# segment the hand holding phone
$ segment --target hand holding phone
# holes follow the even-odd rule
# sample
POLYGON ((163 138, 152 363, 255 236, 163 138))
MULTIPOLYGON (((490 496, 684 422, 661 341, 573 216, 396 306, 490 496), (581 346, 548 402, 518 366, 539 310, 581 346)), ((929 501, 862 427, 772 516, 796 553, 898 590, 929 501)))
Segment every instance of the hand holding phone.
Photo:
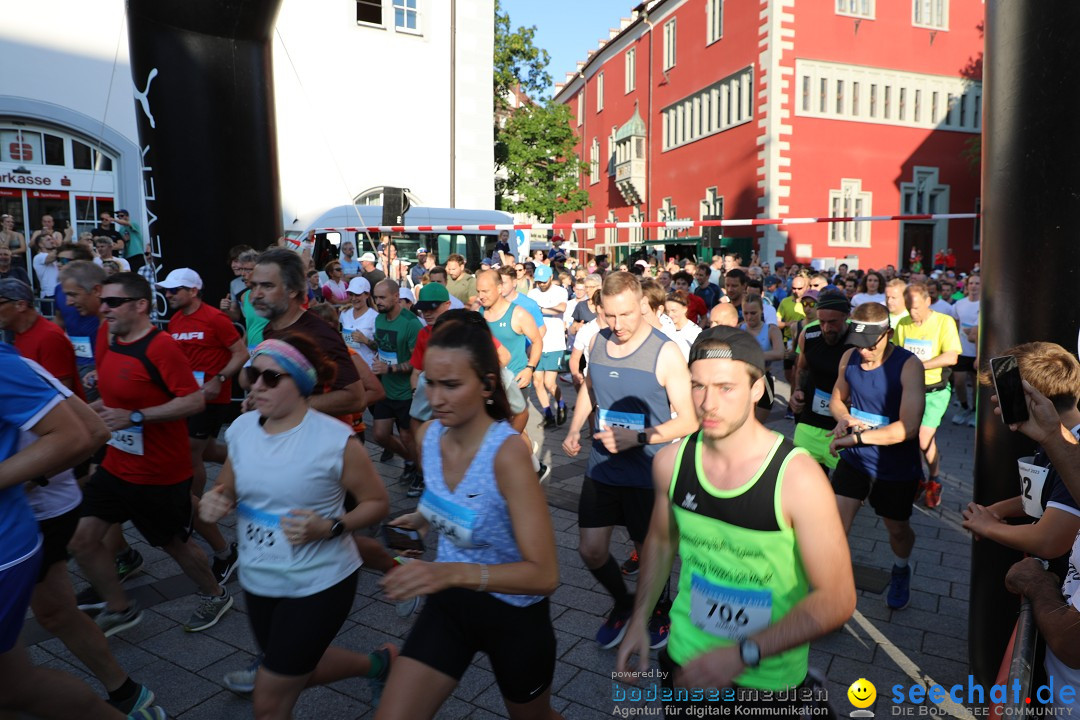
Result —
POLYGON ((1000 408, 1002 420, 1007 425, 1016 425, 1026 422, 1029 418, 1027 399, 1024 391, 1018 362, 1015 356, 1003 356, 990 359, 991 373, 1000 408))

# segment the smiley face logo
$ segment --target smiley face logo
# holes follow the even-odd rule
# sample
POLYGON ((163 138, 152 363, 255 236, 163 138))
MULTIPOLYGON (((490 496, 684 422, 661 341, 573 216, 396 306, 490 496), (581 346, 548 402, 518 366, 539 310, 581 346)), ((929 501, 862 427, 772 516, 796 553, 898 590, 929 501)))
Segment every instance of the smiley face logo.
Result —
POLYGON ((862 709, 866 708, 872 705, 876 699, 876 688, 871 682, 864 678, 860 678, 849 687, 847 694, 850 702, 854 707, 862 709))

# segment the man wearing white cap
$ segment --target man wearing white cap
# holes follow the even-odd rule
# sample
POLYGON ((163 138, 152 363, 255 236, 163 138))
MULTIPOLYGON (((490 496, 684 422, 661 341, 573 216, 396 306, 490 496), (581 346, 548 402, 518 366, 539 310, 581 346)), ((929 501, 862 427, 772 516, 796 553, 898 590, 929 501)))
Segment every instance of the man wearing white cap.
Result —
POLYGON ((340 317, 343 337, 347 346, 357 352, 370 367, 375 358, 375 352, 378 346, 375 340, 375 321, 378 314, 370 305, 371 287, 368 281, 362 277, 356 277, 349 282, 347 293, 351 306, 342 310, 340 317))
POLYGON ((205 409, 200 413, 187 418, 192 468, 192 501, 195 512, 194 528, 209 544, 213 550, 212 566, 217 582, 224 583, 235 569, 237 554, 235 543, 229 546, 216 525, 203 522, 196 511, 206 483, 204 460, 220 463, 225 462, 226 448, 216 442, 231 395, 231 379, 248 359, 247 346, 231 320, 224 312, 203 302, 199 296, 203 283, 198 273, 189 267, 172 270, 157 286, 163 290, 173 313, 168 326, 169 333, 178 343, 186 356, 205 399, 205 409))
POLYGON ((361 276, 368 281, 369 285, 373 287, 379 282, 386 278, 385 273, 377 267, 377 259, 374 253, 366 252, 359 257, 361 272, 361 276))

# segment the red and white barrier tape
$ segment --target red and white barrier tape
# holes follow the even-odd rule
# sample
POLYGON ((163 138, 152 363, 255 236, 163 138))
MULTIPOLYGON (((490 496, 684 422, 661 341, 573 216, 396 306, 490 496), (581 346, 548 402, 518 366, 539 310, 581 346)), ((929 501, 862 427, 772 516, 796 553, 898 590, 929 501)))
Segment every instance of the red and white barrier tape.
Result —
MULTIPOLYGON (((943 214, 923 214, 844 217, 799 217, 713 220, 693 220, 618 222, 543 223, 462 225, 368 226, 314 228, 317 233, 336 232, 401 233, 424 232, 465 232, 531 230, 549 230, 560 231, 600 229, 640 229, 645 228, 688 229, 694 227, 729 227, 779 226, 802 224, 828 223, 897 221, 922 221, 972 219, 979 217, 979 213, 947 213, 943 214)), ((299 240, 287 238, 293 245, 301 245, 299 240)))

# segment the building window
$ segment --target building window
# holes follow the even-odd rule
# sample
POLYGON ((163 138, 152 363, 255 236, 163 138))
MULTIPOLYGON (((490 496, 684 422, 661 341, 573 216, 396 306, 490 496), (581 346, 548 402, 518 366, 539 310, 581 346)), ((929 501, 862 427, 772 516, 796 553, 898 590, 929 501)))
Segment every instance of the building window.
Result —
MULTIPOLYGON (((609 246, 618 242, 618 229, 613 227, 614 228, 605 228, 605 241, 609 246)), ((618 222, 614 211, 609 211, 606 220, 607 223, 613 223, 618 222)))
MULTIPOLYGON (((840 189, 829 190, 829 200, 830 218, 864 217, 872 214, 872 193, 862 191, 860 179, 842 179, 840 189)), ((866 247, 870 246, 870 222, 839 222, 830 224, 829 245, 857 246, 866 247)))
POLYGON ((395 29, 409 32, 418 33, 420 28, 418 15, 419 13, 417 6, 419 0, 393 0, 393 4, 395 16, 395 29))
POLYGON ((607 173, 610 177, 615 175, 616 153, 616 141, 617 127, 613 126, 607 141, 607 148, 606 152, 607 162, 607 173))
POLYGON ((596 236, 596 228, 595 230, 596 216, 587 216, 586 221, 591 225, 586 231, 586 240, 595 240, 596 236))
POLYGON ((356 20, 358 24, 383 25, 383 17, 382 0, 356 0, 356 20))
POLYGON ((676 19, 672 19, 664 25, 664 57, 663 68, 665 71, 674 67, 676 63, 676 19))
POLYGON ((913 10, 912 21, 913 25, 938 30, 948 30, 948 0, 913 0, 913 10))
POLYGON ((953 76, 925 74, 875 67, 796 59, 795 75, 802 79, 802 101, 794 103, 797 115, 972 133, 981 133, 981 83, 953 76), (812 88, 820 87, 820 94, 816 103, 810 96, 812 88))
POLYGON ((590 174, 590 183, 593 184, 599 182, 600 173, 599 172, 599 145, 598 141, 594 136, 590 149, 590 158, 589 162, 590 174))
POLYGON ((625 55, 625 93, 629 93, 635 90, 636 86, 636 48, 630 48, 625 55))
POLYGON ((109 157, 85 144, 72 139, 73 168, 78 169, 104 171, 112 171, 112 161, 109 157))
POLYGON ((663 123, 663 151, 668 150, 751 121, 753 113, 752 99, 753 71, 752 65, 665 108, 661 112, 663 123))
POLYGON ((722 28, 723 0, 707 0, 706 4, 707 38, 707 45, 716 42, 722 38, 722 28))
MULTIPOLYGON (((663 199, 661 207, 657 209, 658 216, 657 218, 659 222, 669 221, 673 221, 677 219, 677 210, 676 206, 672 205, 671 198, 668 197, 663 199)), ((678 230, 674 228, 660 228, 660 236, 666 239, 677 238, 678 230)))
MULTIPOLYGON (((635 227, 630 229, 629 234, 629 240, 631 245, 640 245, 644 243, 644 228, 640 227, 635 227)), ((645 216, 636 205, 632 210, 629 216, 629 222, 634 223, 640 223, 645 221, 645 216)))
MULTIPOLYGON (((44 133, 25 130, 18 128, 0 130, 0 161, 15 163, 22 165, 40 165, 65 166, 65 141, 63 137, 44 133)), ((86 152, 86 169, 91 169, 90 147, 82 145, 86 152)), ((108 165, 107 169, 111 170, 111 160, 105 156, 101 156, 101 162, 108 165)))
POLYGON ((596 102, 597 112, 604 110, 604 72, 597 73, 596 88, 596 102))
POLYGON ((912 183, 901 183, 902 207, 903 214, 934 214, 947 211, 947 198, 948 186, 938 184, 939 172, 937 168, 923 167, 915 167, 912 183))
POLYGON ((723 208, 724 202, 723 197, 717 194, 717 187, 711 187, 706 189, 705 195, 704 199, 700 201, 700 213, 701 219, 705 219, 706 216, 723 217, 723 208))
POLYGON ((836 14, 841 15, 866 19, 874 19, 875 15, 874 0, 836 0, 836 14))
POLYGON ((584 111, 584 92, 582 89, 577 95, 577 124, 579 127, 583 125, 584 111))

